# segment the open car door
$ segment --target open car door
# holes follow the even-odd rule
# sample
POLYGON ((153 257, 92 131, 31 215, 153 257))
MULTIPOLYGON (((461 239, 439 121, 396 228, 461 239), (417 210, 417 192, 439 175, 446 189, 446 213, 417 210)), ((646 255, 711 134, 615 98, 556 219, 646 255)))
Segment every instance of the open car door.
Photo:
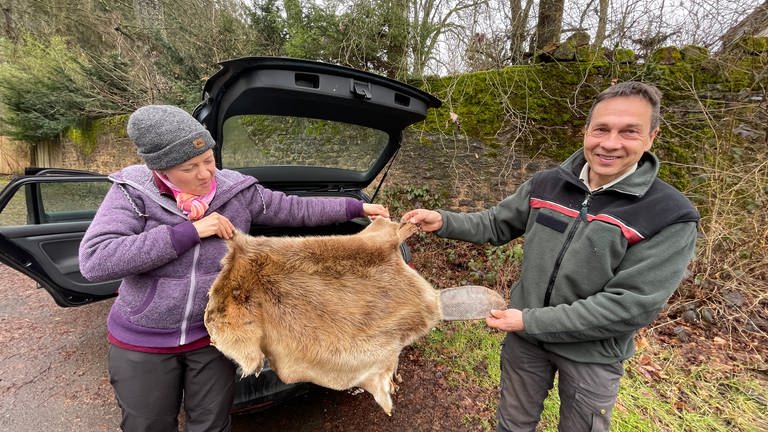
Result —
POLYGON ((111 184, 105 176, 83 171, 54 169, 29 169, 24 176, 16 177, 0 193, 0 262, 28 276, 49 292, 59 306, 77 306, 114 296, 119 282, 93 283, 86 280, 79 271, 78 248, 84 234, 111 184))

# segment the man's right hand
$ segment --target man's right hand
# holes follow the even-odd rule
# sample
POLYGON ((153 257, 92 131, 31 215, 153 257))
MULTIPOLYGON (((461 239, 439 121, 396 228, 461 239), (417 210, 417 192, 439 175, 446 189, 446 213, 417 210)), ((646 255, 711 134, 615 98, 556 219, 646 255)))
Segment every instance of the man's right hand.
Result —
POLYGON ((525 328, 522 311, 517 309, 508 309, 504 310, 491 310, 489 315, 486 319, 486 323, 489 327, 508 332, 514 332, 523 331, 525 328))
POLYGON ((422 231, 429 232, 433 232, 439 230, 443 224, 442 215, 436 211, 424 209, 417 209, 406 212, 401 219, 401 222, 406 223, 411 223, 419 226, 422 231))

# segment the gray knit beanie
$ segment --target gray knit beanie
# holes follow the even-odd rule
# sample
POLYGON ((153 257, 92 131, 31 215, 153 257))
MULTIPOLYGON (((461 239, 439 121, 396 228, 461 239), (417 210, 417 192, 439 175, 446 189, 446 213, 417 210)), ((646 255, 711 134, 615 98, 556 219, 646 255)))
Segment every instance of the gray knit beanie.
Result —
POLYGON ((177 107, 168 105, 149 105, 137 109, 130 117, 127 124, 127 134, 137 147, 139 156, 143 159, 148 168, 155 170, 167 169, 187 161, 216 146, 212 137, 202 124, 185 111, 177 107))

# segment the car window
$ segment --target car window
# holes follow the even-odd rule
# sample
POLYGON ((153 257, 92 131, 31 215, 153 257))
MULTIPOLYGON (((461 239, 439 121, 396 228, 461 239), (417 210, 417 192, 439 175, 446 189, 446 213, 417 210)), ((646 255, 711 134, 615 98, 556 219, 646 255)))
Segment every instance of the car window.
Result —
POLYGON ((18 190, 0 213, 0 226, 40 224, 64 222, 87 221, 92 219, 110 186, 109 181, 61 182, 43 182, 26 185, 18 190), (28 201, 31 197, 40 197, 37 203, 28 201), (37 194, 31 192, 28 188, 37 188, 37 194))
POLYGON ((26 201, 23 193, 16 193, 2 210, 0 214, 0 226, 6 226, 25 225, 27 222, 26 201))
POLYGON ((360 172, 368 171, 387 146, 389 137, 386 132, 357 125, 325 120, 298 117, 265 115, 244 115, 228 118, 224 123, 222 133, 222 165, 232 169, 254 167, 281 166, 306 166, 328 168, 336 168, 360 172))

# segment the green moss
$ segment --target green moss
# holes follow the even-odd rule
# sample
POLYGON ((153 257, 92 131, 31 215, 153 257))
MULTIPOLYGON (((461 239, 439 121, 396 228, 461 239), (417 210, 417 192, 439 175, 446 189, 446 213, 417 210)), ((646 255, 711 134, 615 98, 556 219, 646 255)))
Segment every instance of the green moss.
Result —
POLYGON ((731 50, 733 51, 737 51, 742 54, 753 55, 759 55, 768 54, 768 37, 760 36, 743 36, 737 40, 731 50))
POLYGON ((517 142, 527 151, 559 159, 566 157, 581 145, 581 135, 585 114, 598 90, 608 86, 611 80, 604 77, 610 66, 607 62, 577 62, 573 63, 550 63, 509 67, 498 71, 480 72, 430 81, 427 85, 431 91, 444 101, 444 107, 430 112, 427 119, 420 128, 434 133, 453 134, 455 126, 449 120, 450 112, 458 113, 462 132, 489 145, 499 144, 504 145, 505 130, 518 130, 522 126, 531 131, 531 139, 517 142))
POLYGON ((98 144, 98 137, 102 135, 111 134, 117 137, 126 137, 125 126, 129 114, 124 115, 112 116, 94 120, 89 120, 82 122, 80 126, 67 128, 65 133, 65 137, 74 143, 86 157, 94 152, 98 144))
POLYGON ((97 143, 97 135, 94 129, 90 125, 86 125, 80 128, 71 127, 66 130, 65 136, 76 145, 84 155, 88 156, 95 150, 97 143))
POLYGON ((577 48, 576 49, 576 60, 583 62, 598 62, 603 64, 607 64, 608 60, 606 54, 605 49, 603 48, 594 49, 589 46, 582 46, 577 48))
MULTIPOLYGON (((717 139, 712 120, 736 115, 729 95, 751 89, 768 87, 768 74, 764 74, 766 59, 760 56, 739 56, 731 54, 706 57, 706 49, 694 46, 680 48, 670 47, 655 51, 653 61, 637 64, 620 62, 635 55, 629 50, 618 49, 613 52, 612 62, 571 62, 530 64, 425 81, 423 87, 445 101, 442 109, 431 110, 426 121, 417 125, 420 130, 451 137, 459 135, 482 141, 489 150, 489 156, 504 154, 505 147, 513 145, 530 155, 545 156, 557 162, 564 159, 582 146, 582 132, 587 114, 597 93, 611 85, 612 81, 638 80, 656 84, 663 92, 663 110, 662 135, 653 146, 663 163, 660 176, 684 191, 695 183, 690 166, 700 166, 702 161, 697 160, 703 147, 717 139), (459 114, 460 126, 450 122, 450 111, 459 114)), ((738 109, 742 116, 755 115, 745 111, 750 108, 742 103, 738 109)))
POLYGON ((94 124, 99 134, 106 134, 108 133, 121 138, 127 137, 126 126, 130 114, 122 114, 103 118, 96 120, 94 124))
POLYGON ((613 51, 612 58, 614 62, 619 63, 626 63, 624 64, 634 63, 636 60, 636 55, 632 49, 624 48, 618 48, 613 51))
POLYGON ((664 47, 656 49, 651 55, 651 62, 654 63, 664 65, 670 65, 678 63, 682 60, 682 55, 680 51, 677 47, 669 46, 671 47, 664 47))

